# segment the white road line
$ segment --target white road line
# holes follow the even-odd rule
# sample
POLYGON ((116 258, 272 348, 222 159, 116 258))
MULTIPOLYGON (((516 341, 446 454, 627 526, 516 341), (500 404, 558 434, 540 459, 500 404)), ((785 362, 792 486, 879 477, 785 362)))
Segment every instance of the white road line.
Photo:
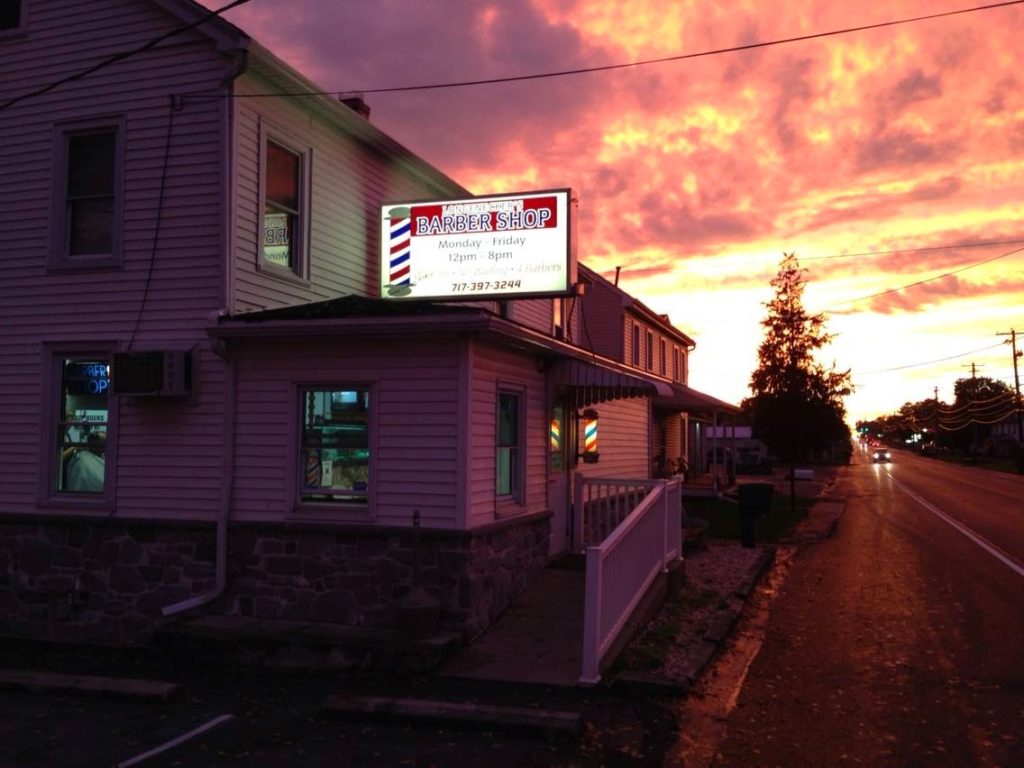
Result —
POLYGON ((915 493, 893 476, 891 472, 886 471, 888 475, 901 490, 939 518, 963 534, 1020 575, 1024 577, 1024 567, 1005 552, 938 508, 915 493))
POLYGON ((117 764, 115 768, 128 768, 154 756, 162 753, 221 724, 234 718, 234 714, 224 714, 212 719, 196 728, 152 749, 117 764))

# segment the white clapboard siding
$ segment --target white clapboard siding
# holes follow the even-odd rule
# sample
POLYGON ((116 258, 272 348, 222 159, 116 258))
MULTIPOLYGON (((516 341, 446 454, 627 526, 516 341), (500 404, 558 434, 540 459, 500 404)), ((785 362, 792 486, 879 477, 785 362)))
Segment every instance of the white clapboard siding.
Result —
MULTIPOLYGON (((379 525, 409 525, 414 510, 420 510, 424 525, 450 527, 456 524, 458 448, 458 404, 459 347, 455 340, 428 339, 391 342, 383 349, 378 342, 336 339, 323 342, 298 342, 287 345, 244 344, 239 350, 238 419, 234 519, 281 520, 293 515, 297 498, 296 479, 299 468, 300 410, 296 388, 303 385, 328 387, 366 385, 372 387, 371 480, 374 491, 368 520, 379 525)), ((354 517, 339 509, 336 520, 350 523, 354 517)))
MULTIPOLYGON (((210 315, 223 305, 223 217, 226 194, 222 177, 224 99, 187 99, 174 116, 159 246, 150 270, 171 95, 218 89, 229 63, 206 34, 196 31, 6 109, 0 122, 0 356, 0 420, 6 432, 0 447, 0 483, 3 512, 37 513, 37 501, 41 440, 45 457, 57 436, 39 433, 46 413, 56 413, 57 402, 43 402, 48 360, 42 344, 109 342, 125 345, 135 328, 147 280, 150 288, 135 343, 136 348, 200 346, 198 401, 121 400, 116 503, 118 516, 212 519, 218 508, 223 467, 223 362, 210 352, 205 330, 210 315), (122 267, 61 272, 49 269, 52 194, 57 173, 54 155, 55 126, 71 121, 116 117, 124 124, 122 267)), ((0 39, 0 100, 26 93, 79 71, 111 55, 131 49, 184 23, 155 3, 126 0, 32 0, 24 5, 31 16, 27 34, 0 39)))
POLYGON ((546 442, 548 438, 548 416, 546 412, 544 375, 537 373, 532 356, 475 342, 472 354, 473 370, 470 406, 469 491, 469 527, 475 527, 491 523, 500 518, 540 511, 546 508, 546 442), (524 445, 525 494, 522 504, 499 503, 495 496, 496 431, 497 395, 500 385, 524 390, 526 403, 524 445))

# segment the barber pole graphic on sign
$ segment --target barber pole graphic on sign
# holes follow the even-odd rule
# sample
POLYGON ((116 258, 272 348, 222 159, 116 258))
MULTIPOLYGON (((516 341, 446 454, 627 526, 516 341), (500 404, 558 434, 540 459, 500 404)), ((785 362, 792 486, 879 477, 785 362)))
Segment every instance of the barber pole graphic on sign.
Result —
POLYGON ((565 296, 571 292, 576 281, 571 191, 566 189, 472 198, 383 204, 381 211, 381 297, 389 299, 467 300, 565 296))
POLYGON ((401 296, 408 295, 411 291, 411 226, 410 209, 406 207, 395 207, 388 212, 389 230, 389 238, 388 281, 385 287, 388 296, 401 296))

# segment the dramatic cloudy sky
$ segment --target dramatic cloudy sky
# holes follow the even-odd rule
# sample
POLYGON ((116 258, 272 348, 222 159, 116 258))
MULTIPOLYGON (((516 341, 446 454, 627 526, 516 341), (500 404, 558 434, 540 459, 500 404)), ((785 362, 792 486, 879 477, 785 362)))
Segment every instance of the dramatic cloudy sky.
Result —
MULTIPOLYGON (((621 265, 621 285, 696 339, 690 384, 733 402, 746 395, 773 275, 783 251, 795 251, 808 271, 807 307, 827 312, 834 339, 823 360, 852 370, 857 392, 847 403, 851 418, 871 417, 933 394, 951 400, 953 383, 976 362, 980 374, 1012 382, 1012 356, 995 333, 1024 328, 1024 249, 1024 215, 1024 79, 1019 46, 1024 38, 1024 4, 945 18, 688 60, 516 83, 367 95, 374 123, 477 194, 571 186, 579 198, 580 259, 608 277, 621 265), (883 296, 874 294, 951 273, 883 296)), ((972 0, 877 0, 871 3, 837 3, 824 0, 576 0, 287 0, 255 0, 225 16, 328 90, 349 91, 534 74, 633 62, 765 42, 977 6, 972 0)))

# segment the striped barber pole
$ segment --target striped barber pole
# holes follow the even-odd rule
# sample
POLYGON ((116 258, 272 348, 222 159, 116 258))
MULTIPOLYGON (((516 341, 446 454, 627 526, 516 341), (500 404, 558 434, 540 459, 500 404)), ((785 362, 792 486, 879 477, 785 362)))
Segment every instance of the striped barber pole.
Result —
POLYGON ((391 211, 389 219, 390 246, 389 269, 389 293, 407 292, 411 284, 411 211, 407 208, 396 208, 391 211))
POLYGON ((597 451, 598 423, 596 419, 586 419, 584 425, 584 453, 592 453, 597 451))
POLYGON ((306 455, 305 480, 305 488, 318 488, 320 485, 321 467, 319 455, 319 451, 308 451, 306 455))

